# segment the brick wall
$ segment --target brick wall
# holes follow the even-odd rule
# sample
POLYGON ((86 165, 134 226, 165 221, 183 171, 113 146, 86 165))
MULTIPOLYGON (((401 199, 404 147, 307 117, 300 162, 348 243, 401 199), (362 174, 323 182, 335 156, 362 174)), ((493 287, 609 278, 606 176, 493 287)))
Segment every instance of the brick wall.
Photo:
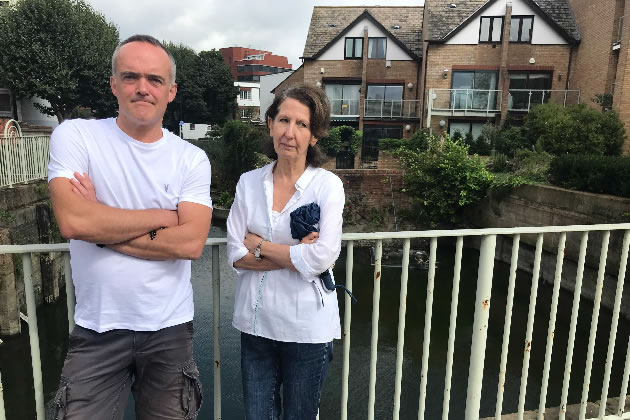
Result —
POLYGON ((630 154, 630 48, 630 1, 626 1, 624 10, 625 18, 622 36, 621 47, 619 51, 619 60, 617 69, 615 90, 613 108, 619 113, 620 119, 624 122, 628 136, 623 148, 625 154, 630 154))
POLYGON ((607 70, 616 68, 616 61, 618 54, 612 52, 613 37, 616 33, 616 22, 617 9, 614 3, 623 3, 623 0, 604 0, 600 1, 584 0, 569 0, 577 21, 582 37, 580 45, 576 53, 574 70, 571 80, 572 87, 581 89, 583 102, 595 108, 600 106, 591 101, 595 94, 610 92, 610 85, 614 80, 614 73, 607 70), (594 63, 597 63, 598 71, 594 71, 594 63))
POLYGON ((366 196, 364 202, 367 206, 379 209, 386 209, 394 203, 398 208, 410 208, 410 198, 400 190, 403 188, 403 172, 399 170, 375 169, 362 169, 360 170, 334 170, 333 172, 339 176, 343 182, 346 196, 346 202, 349 202, 348 197, 353 196, 362 195, 366 196), (392 190, 393 192, 393 202, 392 199, 392 190))

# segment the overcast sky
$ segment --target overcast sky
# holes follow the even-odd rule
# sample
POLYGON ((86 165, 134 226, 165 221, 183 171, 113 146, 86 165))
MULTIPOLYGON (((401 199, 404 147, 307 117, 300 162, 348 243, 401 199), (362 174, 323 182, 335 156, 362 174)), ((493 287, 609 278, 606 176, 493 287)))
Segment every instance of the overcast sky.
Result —
POLYGON ((161 40, 184 44, 197 51, 215 49, 232 46, 247 47, 270 51, 277 55, 286 56, 295 69, 300 65, 313 7, 317 5, 332 6, 384 5, 399 6, 422 6, 425 0, 316 0, 312 1, 302 0, 86 0, 93 8, 101 13, 118 27, 121 39, 137 33, 150 34, 161 40))

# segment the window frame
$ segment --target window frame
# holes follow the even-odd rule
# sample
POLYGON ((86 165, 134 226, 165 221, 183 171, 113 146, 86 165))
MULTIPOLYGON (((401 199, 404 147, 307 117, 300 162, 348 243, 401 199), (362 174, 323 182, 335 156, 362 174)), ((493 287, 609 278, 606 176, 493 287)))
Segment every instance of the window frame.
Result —
POLYGON ((363 45, 361 45, 361 48, 358 56, 355 55, 356 50, 356 46, 357 40, 361 40, 361 43, 363 43, 363 37, 346 37, 344 40, 344 59, 347 60, 354 60, 361 59, 364 57, 362 56, 363 50, 363 45), (352 40, 352 54, 348 54, 347 48, 347 44, 348 40, 352 40))
MULTIPOLYGON (((518 30, 518 39, 515 41, 509 39, 509 42, 514 43, 531 44, 532 42, 533 29, 535 16, 533 15, 516 15, 511 17, 511 21, 510 25, 512 26, 517 19, 519 27, 518 30), (523 20, 526 19, 531 19, 531 24, 529 30, 529 41, 522 41, 522 36, 523 20)), ((510 29, 510 36, 511 34, 511 27, 510 29)))
POLYGON ((503 39, 503 33, 505 22, 505 16, 480 16, 480 22, 479 35, 478 37, 479 43, 488 44, 493 44, 502 43, 503 39), (501 29, 500 33, 499 40, 492 40, 494 20, 501 18, 501 29), (483 19, 490 19, 490 24, 488 34, 488 40, 482 40, 481 37, 483 25, 483 19))
MULTIPOLYGON (((387 37, 368 37, 368 59, 378 59, 385 60, 387 56, 387 37), (376 40, 380 40, 380 39, 384 40, 384 44, 383 57, 370 57, 371 48, 370 47, 370 41, 376 40)), ((377 48, 377 54, 379 51, 378 46, 377 48)))
POLYGON ((13 118, 14 112, 13 102, 13 98, 11 90, 7 88, 0 88, 0 94, 5 95, 7 95, 9 99, 9 110, 5 111, 4 110, 0 110, 0 117, 4 117, 13 118))
POLYGON ((251 101, 252 99, 252 97, 251 90, 241 90, 239 94, 241 100, 247 100, 251 101))

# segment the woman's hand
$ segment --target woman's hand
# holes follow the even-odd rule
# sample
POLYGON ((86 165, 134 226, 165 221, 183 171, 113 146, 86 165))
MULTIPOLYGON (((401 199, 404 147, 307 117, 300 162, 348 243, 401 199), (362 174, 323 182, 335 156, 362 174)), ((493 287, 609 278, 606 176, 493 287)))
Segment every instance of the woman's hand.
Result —
POLYGON ((83 198, 89 201, 98 202, 93 184, 86 173, 81 174, 75 171, 74 175, 75 179, 70 179, 70 183, 72 184, 73 188, 73 192, 83 198))
POLYGON ((316 243, 319 237, 319 233, 317 232, 312 232, 308 234, 299 242, 302 244, 312 244, 316 243))
POLYGON ((255 234, 248 232, 243 242, 243 243, 248 250, 249 252, 253 254, 256 248, 263 238, 255 234))

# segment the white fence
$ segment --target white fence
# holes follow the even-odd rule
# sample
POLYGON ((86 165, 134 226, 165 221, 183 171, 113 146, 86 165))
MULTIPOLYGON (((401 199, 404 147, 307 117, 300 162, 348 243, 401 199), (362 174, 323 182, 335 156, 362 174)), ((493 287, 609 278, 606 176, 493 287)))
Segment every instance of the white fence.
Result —
POLYGON ((47 178, 48 172, 49 148, 50 136, 28 136, 26 137, 0 137, 0 187, 12 187, 14 184, 23 183, 39 179, 47 178))
MULTIPOLYGON (((508 357, 522 359, 518 413, 518 418, 523 419, 531 352, 534 347, 544 348, 545 353, 542 385, 538 391, 540 404, 537 415, 542 420, 546 410, 547 390, 552 359, 560 285, 568 234, 579 239, 579 249, 567 349, 556 349, 566 353, 561 402, 560 418, 565 419, 569 381, 582 387, 579 419, 585 419, 589 387, 596 374, 603 378, 601 401, 608 402, 608 389, 614 357, 618 366, 624 366, 618 405, 608 409, 602 402, 596 419, 630 419, 630 411, 626 411, 625 401, 630 373, 630 345, 624 354, 614 354, 630 239, 630 224, 611 225, 530 227, 523 228, 344 234, 342 238, 346 247, 346 286, 352 290, 355 241, 372 241, 375 245, 368 410, 368 420, 373 420, 375 415, 377 370, 377 348, 379 337, 379 310, 381 290, 381 265, 383 241, 390 239, 403 240, 394 390, 393 419, 398 420, 400 416, 405 324, 408 297, 407 290, 411 239, 423 238, 430 241, 429 260, 421 369, 418 419, 425 419, 433 307, 451 307, 444 382, 442 420, 449 419, 455 336, 460 305, 459 290, 464 238, 478 238, 481 242, 477 275, 467 388, 464 394, 456 394, 457 403, 465 406, 465 420, 479 419, 486 346, 487 342, 497 237, 507 237, 513 241, 505 310, 500 368, 495 372, 498 383, 496 401, 496 419, 500 419, 503 412, 503 395, 508 357), (600 257, 590 328, 584 377, 571 378, 578 315, 589 233, 601 236, 601 244, 590 252, 600 257), (512 326, 525 320, 512 317, 521 235, 535 235, 536 242, 523 352, 507 355, 512 326), (611 253, 619 253, 619 267, 614 267, 617 277, 610 330, 605 332, 608 351, 603 371, 593 371, 592 366, 611 232, 624 235, 621 248, 611 249, 611 253), (555 275, 550 307, 541 307, 538 311, 549 311, 546 342, 531 341, 537 302, 544 236, 552 236, 558 242, 555 275), (440 238, 456 239, 451 300, 434 300, 437 243, 440 238)), ((214 419, 221 419, 221 368, 219 316, 220 294, 219 246, 225 245, 225 239, 208 239, 206 245, 212 247, 212 272, 214 331, 214 419)), ((63 251, 66 277, 71 279, 68 244, 41 245, 0 245, 0 254, 22 254, 28 320, 36 320, 35 300, 32 279, 31 255, 35 253, 63 251)), ((352 308, 350 297, 346 295, 343 325, 343 355, 341 405, 341 419, 346 420, 348 412, 350 361, 350 339, 352 308)), ((37 322, 29 322, 29 330, 37 416, 38 420, 44 420, 44 402, 37 322)), ((69 327, 73 329, 74 291, 71 282, 66 282, 69 327)), ((2 388, 0 383, 0 420, 4 420, 2 404, 2 388)))

